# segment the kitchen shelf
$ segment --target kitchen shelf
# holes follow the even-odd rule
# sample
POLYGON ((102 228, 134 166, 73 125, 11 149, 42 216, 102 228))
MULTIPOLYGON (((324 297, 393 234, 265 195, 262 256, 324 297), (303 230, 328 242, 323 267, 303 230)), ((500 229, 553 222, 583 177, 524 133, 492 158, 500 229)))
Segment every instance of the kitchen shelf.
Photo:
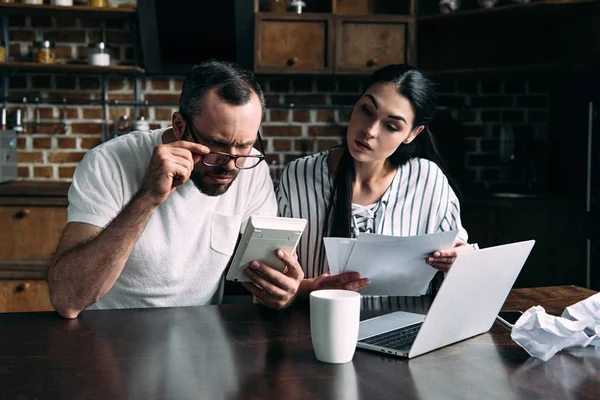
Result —
POLYGON ((588 5, 597 4, 597 0, 541 0, 528 3, 501 5, 490 8, 484 8, 470 9, 446 13, 437 13, 429 15, 420 15, 419 22, 426 24, 440 22, 463 22, 464 18, 477 17, 487 17, 491 18, 498 17, 509 14, 514 15, 518 13, 529 13, 527 12, 537 13, 544 8, 561 8, 561 6, 588 5))
POLYGON ((600 65, 600 54, 597 44, 600 27, 597 21, 600 16, 600 2, 591 0, 577 0, 567 2, 563 0, 542 0, 529 3, 500 6, 488 9, 467 10, 448 14, 423 16, 419 18, 419 34, 418 41, 419 67, 430 74, 442 76, 476 74, 488 76, 498 74, 506 75, 565 74, 587 73, 600 65))
POLYGON ((0 70, 13 70, 34 72, 61 73, 82 73, 106 75, 110 74, 131 75, 141 75, 145 73, 144 69, 136 66, 99 66, 84 64, 42 64, 31 62, 18 62, 8 61, 6 62, 0 62, 0 70))
POLYGON ((578 64, 530 64, 532 65, 512 66, 478 67, 458 69, 432 70, 425 69, 424 72, 429 76, 447 77, 448 76, 456 77, 465 76, 472 77, 501 76, 505 77, 515 75, 544 74, 578 73, 593 69, 590 66, 578 64))
POLYGON ((79 6, 80 5, 70 6, 37 5, 10 3, 0 3, 0 14, 9 15, 47 15, 54 16, 58 15, 65 16, 93 17, 104 18, 124 18, 131 17, 136 15, 136 7, 102 7, 79 6))

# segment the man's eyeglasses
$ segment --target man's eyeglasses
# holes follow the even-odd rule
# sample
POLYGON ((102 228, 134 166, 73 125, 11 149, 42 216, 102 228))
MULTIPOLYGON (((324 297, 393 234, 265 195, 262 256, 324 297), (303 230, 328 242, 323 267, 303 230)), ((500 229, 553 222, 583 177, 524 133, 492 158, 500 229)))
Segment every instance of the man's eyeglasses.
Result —
MULTIPOLYGON (((211 152, 202 156, 202 161, 204 165, 211 167, 220 167, 228 163, 233 157, 235 166, 239 169, 250 169, 256 167, 259 163, 265 159, 264 153, 264 148, 261 137, 260 132, 257 132, 257 138, 259 146, 260 155, 237 155, 221 152, 211 152)), ((186 129, 191 135, 195 143, 201 144, 190 120, 186 120, 186 129)), ((186 136, 185 133, 182 139, 185 140, 186 136)))

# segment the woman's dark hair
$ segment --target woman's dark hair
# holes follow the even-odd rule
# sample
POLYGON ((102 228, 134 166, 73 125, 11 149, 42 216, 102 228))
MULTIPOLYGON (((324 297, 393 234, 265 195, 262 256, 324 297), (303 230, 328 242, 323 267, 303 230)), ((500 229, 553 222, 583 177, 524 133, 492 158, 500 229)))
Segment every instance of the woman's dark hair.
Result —
MULTIPOLYGON (((436 146, 434 138, 427 126, 434 118, 436 106, 435 84, 421 73, 418 69, 405 64, 397 64, 384 67, 373 73, 368 84, 367 89, 376 83, 388 83, 395 86, 399 94, 409 100, 415 111, 414 123, 410 129, 414 129, 422 125, 426 128, 413 140, 407 144, 401 144, 395 152, 388 158, 394 166, 399 167, 416 157, 424 158, 434 162, 445 172, 445 168, 436 146)), ((355 174, 353 158, 349 152, 347 142, 342 147, 342 155, 337 166, 330 210, 333 212, 333 221, 329 235, 336 237, 351 237, 351 213, 352 187, 355 174)))
POLYGON ((200 111, 204 94, 212 88, 216 88, 216 92, 220 99, 232 105, 238 106, 247 104, 250 100, 253 91, 258 96, 261 103, 263 119, 265 114, 265 99, 261 88, 254 76, 252 72, 234 63, 213 60, 209 60, 200 64, 191 71, 186 77, 183 84, 182 91, 179 102, 179 111, 187 121, 191 121, 200 111))

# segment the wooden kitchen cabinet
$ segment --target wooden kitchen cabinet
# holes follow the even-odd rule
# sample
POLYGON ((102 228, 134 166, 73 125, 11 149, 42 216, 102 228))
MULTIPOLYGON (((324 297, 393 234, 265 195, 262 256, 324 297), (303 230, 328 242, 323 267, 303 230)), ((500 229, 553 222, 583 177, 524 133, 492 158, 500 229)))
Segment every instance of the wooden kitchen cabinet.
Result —
POLYGON ((284 1, 268 0, 255 0, 255 56, 254 67, 255 73, 308 74, 330 73, 339 74, 370 74, 375 70, 385 65, 395 63, 416 63, 415 29, 415 3, 409 0, 334 0, 319 2, 308 2, 301 15, 285 11, 284 1))
POLYGON ((587 71, 597 74, 600 52, 598 41, 600 34, 600 2, 587 0, 540 0, 529 2, 503 2, 492 8, 481 7, 475 2, 464 3, 458 11, 450 13, 440 13, 438 2, 419 1, 418 61, 420 68, 430 74, 440 75, 484 73, 498 74, 503 73, 552 71, 581 73, 587 71))
POLYGON ((270 13, 257 15, 255 43, 256 54, 255 61, 255 70, 265 73, 332 73, 332 52, 331 46, 333 35, 331 17, 325 16, 312 15, 299 17, 287 15, 274 15, 270 13))
POLYGON ((0 221, 3 221, 0 230, 0 259, 20 259, 47 258, 54 252, 67 220, 67 211, 66 207, 33 206, 24 204, 17 206, 0 206, 0 221))
POLYGON ((47 264, 50 257, 55 250, 67 220, 67 200, 68 182, 47 182, 20 181, 0 184, 0 312, 52 311, 49 298, 47 280, 47 264))
POLYGON ((49 298, 48 285, 46 280, 0 280, 0 312, 22 312, 45 311, 49 311, 53 310, 49 298))
POLYGON ((336 20, 336 44, 335 73, 371 73, 377 69, 390 64, 403 63, 407 62, 407 53, 408 21, 399 21, 397 17, 388 18, 382 17, 373 18, 355 17, 343 17, 336 20))
POLYGON ((536 240, 534 247, 515 283, 514 287, 530 287, 568 285, 586 286, 586 262, 585 251, 586 245, 585 228, 585 214, 583 205, 568 199, 549 197, 514 198, 480 197, 470 198, 467 195, 461 205, 461 217, 463 225, 469 234, 469 242, 478 243, 481 248, 528 240, 536 240))

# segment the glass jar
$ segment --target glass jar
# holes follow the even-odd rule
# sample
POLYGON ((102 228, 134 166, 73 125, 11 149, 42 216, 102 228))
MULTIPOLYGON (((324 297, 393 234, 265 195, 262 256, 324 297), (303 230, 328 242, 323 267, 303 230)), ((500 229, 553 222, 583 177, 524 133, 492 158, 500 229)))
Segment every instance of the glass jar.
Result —
POLYGON ((39 5, 43 5, 43 0, 22 0, 21 2, 24 4, 39 5))
POLYGON ((89 0, 88 3, 89 6, 94 7, 107 7, 107 1, 105 0, 89 0))
POLYGON ((99 42, 97 43, 92 43, 88 45, 88 60, 90 65, 105 66, 110 66, 110 58, 109 49, 107 45, 103 42, 99 42))
POLYGON ((33 60, 39 63, 44 64, 55 64, 55 46, 53 42, 45 40, 47 41, 43 41, 35 42, 33 50, 33 60))
POLYGON ((60 6, 73 6, 73 0, 51 0, 51 5, 60 6))

